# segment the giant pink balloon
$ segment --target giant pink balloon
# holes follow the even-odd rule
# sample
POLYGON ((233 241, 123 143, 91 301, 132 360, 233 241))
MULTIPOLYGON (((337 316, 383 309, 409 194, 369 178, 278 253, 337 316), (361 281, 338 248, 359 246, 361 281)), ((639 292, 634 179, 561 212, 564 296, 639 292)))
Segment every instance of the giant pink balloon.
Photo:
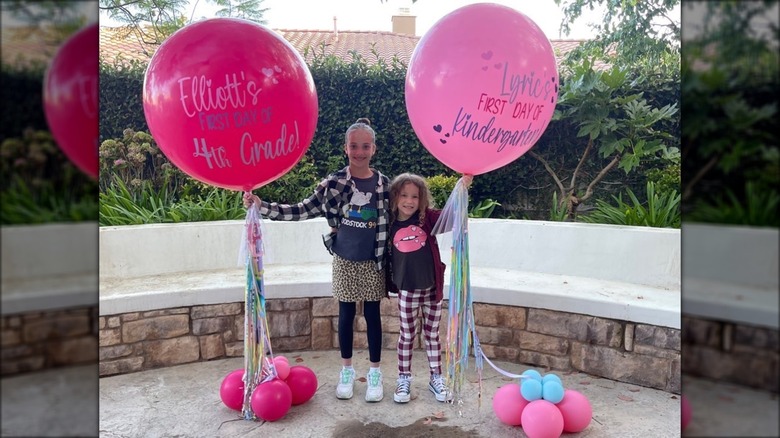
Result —
POLYGON ((92 24, 80 30, 65 41, 57 51, 46 71, 43 86, 43 105, 45 117, 52 134, 62 152, 83 172, 94 178, 98 175, 98 50, 99 43, 98 24, 92 24))
POLYGON ((234 190, 252 190, 281 177, 297 163, 307 150, 315 132, 318 113, 318 102, 315 86, 309 70, 300 54, 281 36, 264 26, 245 20, 230 18, 215 18, 193 23, 174 33, 157 50, 151 60, 145 75, 143 91, 143 106, 148 126, 159 147, 176 166, 189 175, 207 184, 234 190))
POLYGON ((406 107, 413 129, 424 146, 440 161, 457 172, 474 175, 485 173, 510 163, 525 153, 539 140, 551 119, 557 100, 559 79, 552 45, 538 26, 527 16, 509 7, 487 3, 480 3, 459 8, 439 20, 422 38, 414 50, 406 75, 405 92, 406 107))

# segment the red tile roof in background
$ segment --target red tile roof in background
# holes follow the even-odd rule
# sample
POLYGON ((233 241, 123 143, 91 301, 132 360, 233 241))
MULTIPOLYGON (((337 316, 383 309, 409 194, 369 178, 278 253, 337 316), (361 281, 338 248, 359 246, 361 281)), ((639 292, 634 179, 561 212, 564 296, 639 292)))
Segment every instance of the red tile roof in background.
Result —
MULTIPOLYGON (((416 45, 422 37, 382 31, 346 31, 306 30, 274 30, 288 41, 303 55, 309 47, 305 60, 310 61, 315 54, 335 55, 348 62, 353 60, 352 51, 356 52, 371 65, 378 57, 390 63, 394 54, 407 65, 416 45)), ((149 59, 143 52, 143 47, 134 36, 129 35, 120 28, 100 27, 100 53, 104 60, 110 63, 119 55, 124 59, 136 59, 145 61, 149 59)), ((557 60, 583 42, 579 40, 551 40, 557 60)))
MULTIPOLYGON (((394 55, 407 65, 416 45, 422 37, 382 31, 342 31, 310 30, 274 30, 288 41, 303 55, 309 47, 305 60, 310 61, 316 54, 335 55, 348 62, 353 60, 352 52, 357 53, 370 64, 374 63, 378 57, 390 63, 394 55)), ((10 29, 2 29, 2 61, 6 63, 27 62, 34 60, 48 62, 57 48, 38 37, 38 32, 10 29)), ((143 53, 145 48, 152 54, 154 47, 150 45, 143 46, 133 34, 122 28, 110 27, 100 27, 100 56, 110 64, 118 57, 127 60, 135 59, 145 62, 151 57, 143 53)), ((578 40, 550 40, 558 61, 584 41, 578 40)))

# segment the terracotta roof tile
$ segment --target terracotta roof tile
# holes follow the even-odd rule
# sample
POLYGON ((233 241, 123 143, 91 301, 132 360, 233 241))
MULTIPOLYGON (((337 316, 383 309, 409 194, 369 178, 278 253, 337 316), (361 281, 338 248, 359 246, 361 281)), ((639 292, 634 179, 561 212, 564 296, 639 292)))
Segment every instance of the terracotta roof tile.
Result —
MULTIPOLYGON (((334 55, 348 62, 353 61, 353 52, 371 64, 375 63, 378 57, 390 63, 394 55, 407 65, 414 49, 421 37, 382 31, 346 31, 306 30, 274 30, 288 41, 310 62, 316 54, 334 55)), ((143 47, 134 36, 122 31, 123 28, 101 27, 100 38, 100 52, 104 60, 111 62, 120 54, 125 59, 148 60, 147 56, 143 54, 143 47)), ((552 46, 558 60, 583 42, 579 40, 551 40, 552 46)))
MULTIPOLYGON (((322 30, 283 30, 274 30, 288 41, 310 62, 316 54, 334 55, 348 62, 353 61, 353 53, 360 56, 369 64, 374 64, 378 57, 390 63, 394 55, 403 63, 408 64, 414 49, 421 37, 383 31, 341 31, 337 32, 322 30)), ((133 33, 122 27, 100 27, 100 55, 104 61, 112 63, 117 59, 147 61, 155 49, 153 45, 141 44, 133 33)), ((57 48, 38 38, 35 32, 16 32, 3 30, 2 37, 2 62, 12 62, 36 60, 48 61, 57 48)), ((584 41, 578 40, 550 40, 558 60, 584 41)))

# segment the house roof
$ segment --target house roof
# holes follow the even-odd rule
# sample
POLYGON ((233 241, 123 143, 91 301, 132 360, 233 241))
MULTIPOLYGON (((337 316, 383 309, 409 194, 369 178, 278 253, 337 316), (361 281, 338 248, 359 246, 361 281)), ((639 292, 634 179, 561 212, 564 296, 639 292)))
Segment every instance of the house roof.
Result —
MULTIPOLYGON (((414 49, 422 37, 383 31, 341 31, 335 32, 331 30, 293 30, 281 29, 276 31, 303 55, 308 63, 316 55, 334 55, 348 62, 353 60, 353 52, 361 56, 367 63, 372 64, 379 58, 390 62, 395 54, 401 62, 408 64, 414 49)), ((123 28, 111 27, 100 27, 100 53, 104 60, 111 63, 119 56, 125 60, 135 59, 144 61, 150 58, 143 53, 145 48, 149 53, 153 53, 153 46, 145 46, 139 43, 137 39, 123 28)), ((583 40, 550 40, 558 62, 566 54, 581 44, 583 40)))
MULTIPOLYGON (((331 30, 274 30, 292 44, 309 63, 316 55, 334 55, 348 62, 353 61, 353 52, 361 57, 369 64, 375 63, 378 58, 390 62, 395 55, 403 63, 408 64, 414 49, 422 37, 383 31, 341 31, 335 32, 331 30)), ((56 50, 55 46, 41 38, 39 32, 31 32, 19 29, 12 31, 5 29, 2 33, 2 62, 9 63, 39 61, 48 62, 56 50)), ((128 28, 118 27, 100 27, 100 55, 107 63, 112 63, 118 58, 127 61, 131 60, 148 61, 155 49, 154 45, 141 43, 128 28)), ((559 63, 563 56, 581 44, 583 40, 550 40, 559 63)))

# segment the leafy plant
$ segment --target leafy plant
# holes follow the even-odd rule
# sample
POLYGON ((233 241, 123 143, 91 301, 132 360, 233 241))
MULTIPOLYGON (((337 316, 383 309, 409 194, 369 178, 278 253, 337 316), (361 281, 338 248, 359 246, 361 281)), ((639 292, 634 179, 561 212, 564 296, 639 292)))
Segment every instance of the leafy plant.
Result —
POLYGON ((496 206, 501 206, 500 203, 492 199, 484 199, 479 202, 470 209, 469 210, 469 217, 476 218, 489 218, 492 214, 496 206))
POLYGON ((453 190, 459 178, 458 176, 452 175, 451 176, 439 174, 427 178, 426 180, 429 187, 435 208, 443 208, 446 202, 453 190))
POLYGON ((613 197, 616 205, 600 200, 596 200, 596 209, 581 217, 582 222, 621 225, 627 225, 666 228, 679 228, 681 222, 680 203, 681 197, 677 191, 672 191, 661 194, 657 193, 652 182, 648 182, 646 187, 647 197, 647 204, 645 205, 639 201, 637 197, 630 189, 626 190, 630 202, 623 201, 622 194, 613 197))
POLYGON ((580 159, 572 171, 565 169, 554 169, 554 162, 532 149, 527 154, 541 162, 554 181, 560 194, 559 203, 568 208, 568 218, 575 221, 578 205, 592 196, 597 186, 612 169, 616 167, 624 170, 627 175, 639 167, 643 161, 655 160, 673 153, 678 149, 675 145, 678 140, 670 133, 663 129, 664 125, 673 121, 678 112, 676 102, 659 107, 646 100, 643 92, 625 93, 630 89, 632 78, 625 67, 617 66, 605 71, 595 69, 591 62, 587 61, 574 67, 572 76, 562 84, 559 100, 552 120, 567 120, 579 127, 576 137, 582 145, 574 144, 572 149, 580 159), (596 153, 605 162, 594 176, 586 175, 583 171, 583 164, 590 160, 596 160, 596 153), (578 184, 577 178, 590 176, 589 180, 578 184))
POLYGON ((0 224, 36 224, 40 223, 93 221, 97 219, 97 184, 74 166, 65 156, 55 143, 50 133, 26 128, 21 138, 6 138, 0 146, 0 169, 2 176, 0 183, 0 197, 2 197, 2 210, 0 216, 0 224))
POLYGON ((173 195, 164 187, 156 189, 150 184, 143 184, 140 191, 132 193, 121 179, 117 179, 110 187, 100 194, 100 226, 136 225, 154 223, 167 223, 230 220, 236 220, 244 218, 246 213, 242 203, 242 193, 214 187, 210 187, 196 196, 177 201, 173 199, 173 195))
POLYGON ((559 203, 558 198, 557 192, 553 192, 552 199, 552 203, 550 208, 549 219, 550 221, 561 222, 565 221, 568 215, 567 208, 559 203))
POLYGON ((778 215, 778 207, 780 207, 780 196, 776 191, 760 189, 756 183, 746 183, 744 200, 742 199, 731 190, 727 190, 725 198, 721 196, 716 197, 713 201, 699 200, 692 211, 685 215, 685 221, 723 224, 757 226, 762 227, 780 227, 780 215, 778 215))

